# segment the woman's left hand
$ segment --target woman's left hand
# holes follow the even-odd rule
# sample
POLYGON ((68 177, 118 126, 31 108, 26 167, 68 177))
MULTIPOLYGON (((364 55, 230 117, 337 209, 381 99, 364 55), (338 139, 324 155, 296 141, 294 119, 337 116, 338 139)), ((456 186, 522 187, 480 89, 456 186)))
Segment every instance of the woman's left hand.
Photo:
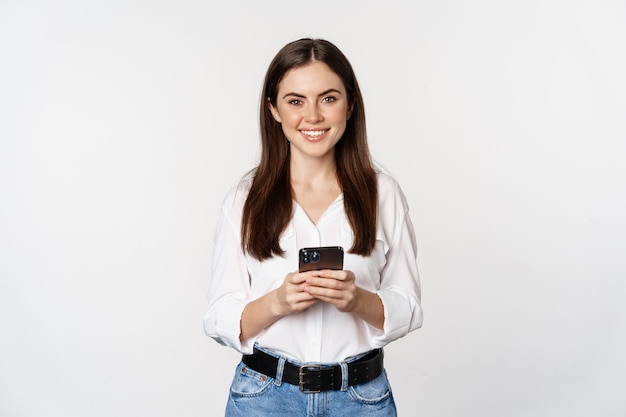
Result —
POLYGON ((310 276, 306 280, 306 284, 304 291, 312 295, 320 300, 334 305, 340 311, 345 312, 349 312, 353 311, 357 302, 358 292, 358 288, 355 283, 355 276, 353 272, 348 270, 320 270, 310 272, 310 276))
POLYGON ((357 286, 355 282, 355 276, 353 272, 348 270, 319 270, 309 272, 309 276, 306 279, 303 291, 322 301, 332 304, 341 312, 348 312, 354 314, 374 327, 379 329, 383 329, 385 319, 384 312, 384 308, 380 297, 375 293, 366 290, 357 286))

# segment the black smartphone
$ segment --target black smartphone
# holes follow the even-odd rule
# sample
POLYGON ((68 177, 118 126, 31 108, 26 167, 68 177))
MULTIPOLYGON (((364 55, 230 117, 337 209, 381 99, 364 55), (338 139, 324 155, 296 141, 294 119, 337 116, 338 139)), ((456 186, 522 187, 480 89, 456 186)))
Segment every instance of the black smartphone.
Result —
POLYGON ((339 270, 343 270, 343 263, 344 251, 341 246, 329 246, 327 247, 313 247, 300 249, 299 254, 299 272, 327 269, 339 270))

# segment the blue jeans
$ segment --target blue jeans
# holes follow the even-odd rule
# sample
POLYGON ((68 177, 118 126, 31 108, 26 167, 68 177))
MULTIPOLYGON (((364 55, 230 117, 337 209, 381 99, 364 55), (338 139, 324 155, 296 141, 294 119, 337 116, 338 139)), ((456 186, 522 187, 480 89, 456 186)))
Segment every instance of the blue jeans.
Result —
MULTIPOLYGON (((281 381, 282 373, 281 364, 275 379, 257 372, 249 368, 243 363, 239 363, 232 383, 224 417, 260 417, 264 416, 305 417, 397 417, 396 408, 391 389, 385 372, 375 379, 367 383, 346 387, 347 376, 344 376, 344 390, 326 391, 318 393, 302 393, 298 387, 281 381)), ((270 351, 263 349, 267 353, 279 357, 270 351)), ((296 361, 289 361, 297 365, 303 364, 296 361)))

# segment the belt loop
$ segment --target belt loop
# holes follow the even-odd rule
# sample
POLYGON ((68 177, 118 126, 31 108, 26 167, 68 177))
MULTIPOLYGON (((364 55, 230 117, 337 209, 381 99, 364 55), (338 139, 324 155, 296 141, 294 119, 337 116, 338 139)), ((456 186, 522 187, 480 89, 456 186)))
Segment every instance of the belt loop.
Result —
POLYGON ((286 361, 286 357, 280 355, 276 372, 275 385, 280 386, 282 383, 282 379, 285 365, 286 361))
POLYGON ((348 364, 342 361, 339 364, 341 368, 342 377, 341 382, 341 391, 346 391, 348 387, 348 364))

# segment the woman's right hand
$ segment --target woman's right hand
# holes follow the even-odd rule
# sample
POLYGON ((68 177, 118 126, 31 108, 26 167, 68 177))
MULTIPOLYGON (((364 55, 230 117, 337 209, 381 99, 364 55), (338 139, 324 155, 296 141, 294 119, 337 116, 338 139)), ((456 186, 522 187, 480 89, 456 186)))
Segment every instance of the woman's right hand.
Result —
POLYGON ((310 294, 303 291, 306 284, 306 279, 310 276, 310 272, 306 272, 300 273, 296 271, 288 274, 280 287, 276 289, 277 302, 280 316, 284 316, 298 313, 306 310, 321 301, 310 294))
POLYGON ((287 275, 280 287, 247 304, 242 313, 240 324, 240 340, 244 341, 257 335, 263 330, 282 317, 304 311, 320 301, 320 300, 302 290, 306 285, 306 279, 311 276, 309 272, 300 273, 294 272, 287 275))

